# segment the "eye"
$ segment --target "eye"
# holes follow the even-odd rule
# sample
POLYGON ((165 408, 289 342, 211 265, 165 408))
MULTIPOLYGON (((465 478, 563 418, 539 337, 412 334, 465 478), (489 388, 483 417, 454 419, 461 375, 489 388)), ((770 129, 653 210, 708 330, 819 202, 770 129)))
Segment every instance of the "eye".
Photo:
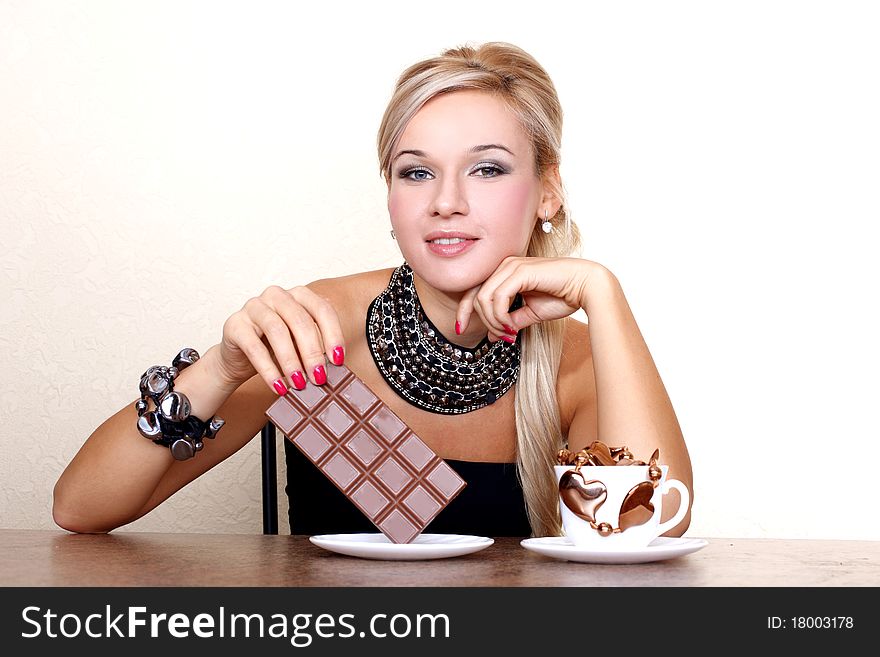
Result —
POLYGON ((420 167, 415 167, 402 171, 399 175, 399 177, 415 181, 422 181, 430 179, 433 175, 427 169, 420 167))
POLYGON ((498 165, 490 163, 480 163, 472 172, 479 177, 493 178, 504 174, 506 171, 498 165))

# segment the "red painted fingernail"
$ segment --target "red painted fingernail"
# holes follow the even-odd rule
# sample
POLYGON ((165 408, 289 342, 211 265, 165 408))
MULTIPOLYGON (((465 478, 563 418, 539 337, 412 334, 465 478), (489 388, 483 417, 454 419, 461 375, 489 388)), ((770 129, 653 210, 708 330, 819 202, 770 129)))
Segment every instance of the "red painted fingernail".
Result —
POLYGON ((512 344, 516 342, 516 339, 509 336, 500 336, 500 339, 512 344))
POLYGON ((517 330, 505 324, 502 325, 504 329, 508 334, 515 335, 517 334, 517 330))
POLYGON ((319 365, 314 368, 313 373, 316 383, 320 385, 326 383, 326 373, 323 365, 319 365))
POLYGON ((457 320, 456 319, 455 326, 455 331, 457 335, 460 335, 461 333, 461 326, 459 321, 457 320))
POLYGON ((334 364, 338 366, 343 364, 344 360, 344 348, 341 346, 336 346, 333 350, 332 355, 332 359, 334 364))
POLYGON ((273 386, 278 395, 281 396, 285 395, 287 393, 288 389, 281 379, 279 379, 273 382, 273 386))
POLYGON ((295 389, 299 390, 303 390, 306 386, 306 379, 301 371, 297 371, 291 374, 291 378, 294 384, 295 389))

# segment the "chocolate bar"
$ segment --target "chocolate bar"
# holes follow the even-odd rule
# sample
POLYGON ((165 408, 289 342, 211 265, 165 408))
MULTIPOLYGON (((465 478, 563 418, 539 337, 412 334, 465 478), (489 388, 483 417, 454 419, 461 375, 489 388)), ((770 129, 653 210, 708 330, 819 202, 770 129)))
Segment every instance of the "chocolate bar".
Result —
POLYGON ((410 543, 444 507, 462 491, 466 483, 447 463, 440 458, 383 402, 348 367, 326 364, 327 383, 315 386, 309 380, 304 390, 291 389, 267 408, 266 415, 304 455, 315 464, 373 523, 392 543, 410 543))

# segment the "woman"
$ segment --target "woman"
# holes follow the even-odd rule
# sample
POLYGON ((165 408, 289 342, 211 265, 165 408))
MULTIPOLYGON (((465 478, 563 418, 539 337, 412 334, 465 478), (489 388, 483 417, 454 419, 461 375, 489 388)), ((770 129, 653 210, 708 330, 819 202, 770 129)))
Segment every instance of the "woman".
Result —
MULTIPOLYGON (((392 231, 405 261, 400 267, 319 280, 288 290, 272 285, 225 321, 221 342, 179 373, 173 388, 189 397, 194 417, 226 419, 221 433, 193 458, 180 461, 138 433, 138 411, 129 404, 95 430, 59 479, 55 489, 54 518, 61 527, 78 532, 105 532, 136 519, 246 444, 266 421, 264 410, 290 387, 326 383, 326 358, 355 372, 420 438, 461 473, 469 485, 433 522, 427 530, 490 535, 559 535, 560 526, 553 462, 560 447, 578 450, 598 439, 611 446, 625 446, 644 461, 657 447, 670 475, 692 488, 690 459, 672 406, 616 277, 601 264, 568 256, 579 247, 579 233, 568 217, 558 168, 562 114, 552 80, 531 56, 510 44, 488 43, 477 49, 462 46, 412 66, 401 75, 378 135, 379 160, 387 186, 392 231), (395 326, 415 326, 419 337, 402 330, 400 340, 430 339, 470 357, 474 376, 458 382, 463 393, 432 400, 412 398, 387 368, 366 318, 373 308, 395 326), (503 371, 485 372, 480 368, 488 354, 511 365, 503 371), (582 307, 589 318, 589 326, 568 317, 582 307), (408 289, 417 303, 401 303, 401 291, 408 289)), ((352 505, 314 493, 316 485, 336 490, 292 448, 288 451, 292 533, 371 530, 352 505)), ((436 372, 415 362, 409 373, 437 385, 436 372)), ((689 525, 689 514, 670 534, 681 535, 689 525)))

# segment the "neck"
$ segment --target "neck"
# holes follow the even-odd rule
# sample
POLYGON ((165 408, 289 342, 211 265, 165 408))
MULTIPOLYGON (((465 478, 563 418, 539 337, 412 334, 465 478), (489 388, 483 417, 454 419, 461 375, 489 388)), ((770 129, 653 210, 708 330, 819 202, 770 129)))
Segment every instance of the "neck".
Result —
POLYGON ((466 330, 461 334, 455 334, 455 325, 458 309, 465 292, 445 292, 434 288, 413 272, 414 284, 424 313, 441 333, 446 340, 455 344, 465 347, 472 348, 479 344, 489 332, 477 313, 473 312, 469 320, 466 330))

